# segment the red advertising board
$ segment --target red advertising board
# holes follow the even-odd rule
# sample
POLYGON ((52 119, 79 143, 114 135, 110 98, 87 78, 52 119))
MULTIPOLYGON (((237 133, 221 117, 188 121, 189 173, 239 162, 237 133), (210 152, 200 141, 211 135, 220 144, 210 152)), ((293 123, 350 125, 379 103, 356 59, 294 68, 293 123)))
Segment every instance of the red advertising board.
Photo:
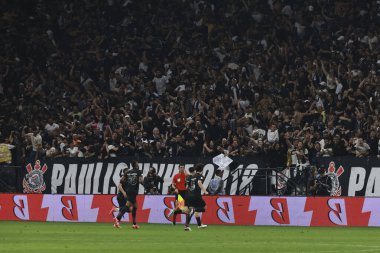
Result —
MULTIPOLYGON (((244 196, 204 196, 207 206, 207 211, 201 215, 204 224, 244 225, 300 226, 380 226, 380 198, 350 197, 266 197, 244 196)), ((0 194, 0 220, 50 221, 71 222, 112 222, 113 216, 109 214, 110 209, 118 204, 114 195, 64 195, 30 194, 0 194)), ((137 220, 141 223, 172 223, 165 216, 174 205, 174 197, 167 195, 149 196, 139 195, 137 200, 139 207, 137 214, 137 220)), ((178 223, 184 223, 184 215, 180 215, 176 218, 178 223)), ((127 213, 123 220, 128 222, 132 219, 127 213)), ((192 223, 196 223, 193 218, 192 223)))

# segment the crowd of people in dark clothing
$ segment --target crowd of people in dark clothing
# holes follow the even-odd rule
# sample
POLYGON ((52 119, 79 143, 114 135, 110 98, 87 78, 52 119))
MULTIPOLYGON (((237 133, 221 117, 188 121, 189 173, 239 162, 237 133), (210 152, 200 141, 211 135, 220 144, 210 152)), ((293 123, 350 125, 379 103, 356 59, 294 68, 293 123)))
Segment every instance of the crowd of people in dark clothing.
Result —
POLYGON ((212 0, 156 0, 78 0, 8 0, 0 2, 2 13, 0 20, 0 120, 1 142, 11 145, 15 164, 21 164, 25 159, 43 157, 97 157, 101 159, 123 156, 143 157, 212 156, 224 153, 231 157, 264 155, 272 157, 271 166, 286 166, 297 162, 314 164, 318 156, 379 156, 380 118, 380 44, 378 40, 380 12, 380 1, 308 0, 212 0))

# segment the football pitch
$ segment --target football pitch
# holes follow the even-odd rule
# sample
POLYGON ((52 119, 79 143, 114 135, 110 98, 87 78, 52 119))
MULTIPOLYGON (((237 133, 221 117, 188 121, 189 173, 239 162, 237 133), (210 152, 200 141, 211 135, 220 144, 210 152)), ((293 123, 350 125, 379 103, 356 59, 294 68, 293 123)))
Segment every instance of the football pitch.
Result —
POLYGON ((140 224, 141 228, 137 230, 132 229, 130 224, 123 223, 121 229, 114 229, 110 223, 67 223, 0 221, 0 253, 11 252, 100 252, 166 252, 194 252, 198 253, 205 252, 231 253, 244 252, 275 252, 288 253, 303 252, 307 253, 320 252, 330 253, 337 252, 380 252, 380 228, 369 228, 353 227, 349 228, 295 227, 231 226, 211 225, 205 229, 199 229, 193 224, 191 232, 185 232, 181 224, 176 225, 140 224))

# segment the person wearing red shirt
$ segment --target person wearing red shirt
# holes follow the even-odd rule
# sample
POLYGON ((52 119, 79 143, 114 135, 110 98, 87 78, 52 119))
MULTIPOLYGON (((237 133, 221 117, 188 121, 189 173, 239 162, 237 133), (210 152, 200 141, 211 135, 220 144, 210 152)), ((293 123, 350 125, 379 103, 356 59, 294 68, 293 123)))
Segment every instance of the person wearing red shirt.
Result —
POLYGON ((178 213, 181 213, 178 204, 178 195, 182 195, 181 196, 185 201, 186 203, 186 197, 187 193, 186 188, 186 180, 187 174, 185 171, 185 165, 180 163, 178 168, 179 172, 175 175, 174 176, 172 180, 172 188, 174 189, 175 193, 175 209, 171 210, 168 215, 167 217, 170 218, 173 214, 173 225, 177 224, 176 223, 176 217, 178 213))

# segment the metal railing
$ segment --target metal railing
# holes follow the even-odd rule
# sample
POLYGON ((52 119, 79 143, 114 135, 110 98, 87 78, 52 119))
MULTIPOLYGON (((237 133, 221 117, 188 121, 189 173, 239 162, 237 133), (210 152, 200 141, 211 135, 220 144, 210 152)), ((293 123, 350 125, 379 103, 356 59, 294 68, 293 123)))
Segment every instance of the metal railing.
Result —
MULTIPOLYGON (((293 166, 295 167, 279 168, 244 168, 244 170, 251 170, 256 171, 255 176, 251 177, 250 182, 244 186, 239 188, 237 192, 238 195, 246 195, 247 191, 251 195, 274 196, 272 195, 283 196, 287 195, 296 196, 306 196, 310 195, 310 187, 311 173, 310 166, 293 166)), ((237 169, 230 174, 237 173, 237 176, 232 180, 232 184, 236 182, 238 186, 243 180, 242 169, 237 169)))

